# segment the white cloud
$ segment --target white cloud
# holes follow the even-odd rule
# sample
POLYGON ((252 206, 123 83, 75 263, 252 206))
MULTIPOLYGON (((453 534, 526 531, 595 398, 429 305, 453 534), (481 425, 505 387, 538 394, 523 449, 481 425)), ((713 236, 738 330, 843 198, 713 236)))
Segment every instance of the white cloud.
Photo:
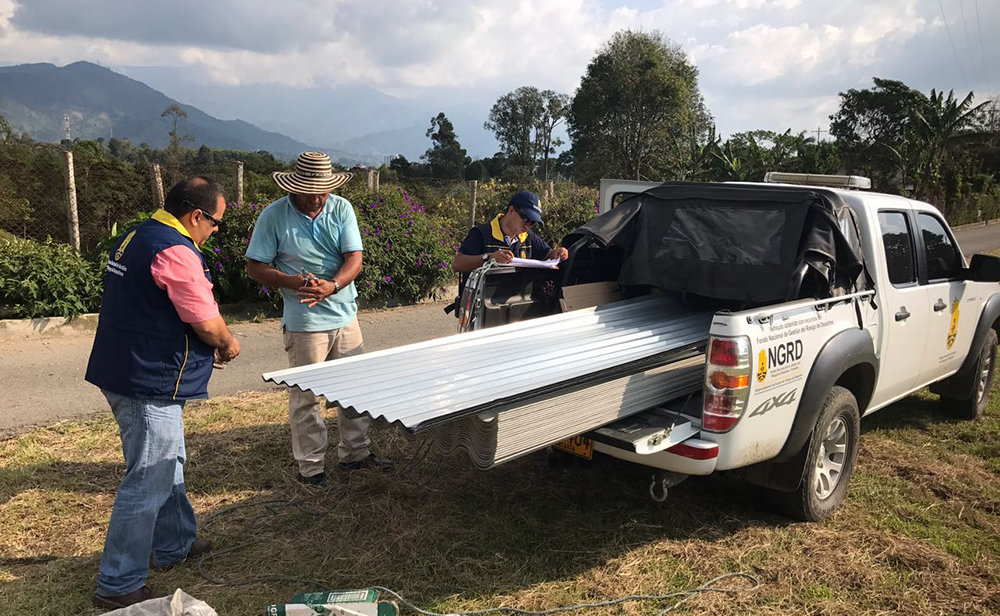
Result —
POLYGON ((289 0, 281 5, 249 0, 176 0, 172 3, 130 0, 0 0, 0 63, 48 61, 63 64, 83 59, 124 66, 183 67, 225 85, 272 83, 298 87, 360 83, 399 95, 434 92, 503 92, 523 84, 572 93, 594 52, 618 29, 657 30, 682 45, 699 68, 703 90, 723 133, 765 126, 774 108, 810 123, 822 121, 838 91, 868 85, 873 75, 899 78, 919 88, 999 90, 1000 66, 990 66, 992 74, 968 59, 999 58, 1000 2, 979 2, 979 21, 959 25, 957 14, 949 17, 959 59, 951 50, 937 0, 843 0, 833 4, 816 0, 668 0, 640 5, 612 0, 425 0, 410 2, 395 0, 289 0), (960 84, 960 74, 980 75, 978 83, 960 84), (984 32, 985 51, 978 48, 977 30, 984 32), (962 27, 968 28, 974 49, 969 49, 962 27), (954 70, 959 61, 969 64, 960 71, 954 70))

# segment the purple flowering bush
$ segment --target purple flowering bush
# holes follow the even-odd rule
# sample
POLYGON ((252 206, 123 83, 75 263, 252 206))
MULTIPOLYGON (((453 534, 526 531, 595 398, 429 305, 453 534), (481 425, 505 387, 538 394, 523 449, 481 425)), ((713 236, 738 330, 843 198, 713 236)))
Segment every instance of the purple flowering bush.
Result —
POLYGON ((452 282, 455 276, 450 268, 456 249, 456 243, 452 234, 448 232, 437 218, 428 215, 424 208, 403 189, 391 186, 383 186, 379 194, 356 194, 350 196, 356 210, 364 248, 364 268, 355 282, 360 296, 371 303, 412 302, 428 297, 452 282))
MULTIPOLYGON (((355 208, 364 246, 364 267, 356 282, 359 296, 369 304, 405 303, 427 298, 457 279, 450 267, 458 246, 468 231, 467 221, 461 221, 458 212, 463 206, 457 202, 435 204, 435 212, 430 212, 403 188, 385 183, 378 194, 367 192, 363 182, 350 182, 341 193, 355 208)), ((241 205, 230 203, 224 215, 225 227, 213 235, 202 248, 210 269, 220 303, 267 302, 279 310, 282 303, 280 291, 262 286, 246 275, 245 254, 256 220, 266 203, 246 202, 241 205)), ((557 245, 565 235, 596 215, 596 190, 558 182, 552 199, 542 199, 545 223, 536 229, 551 245, 557 245)), ((507 198, 522 187, 490 181, 480 184, 477 219, 484 223, 502 210, 507 198)), ((537 185, 529 188, 542 191, 537 185)))
POLYGON ((202 248, 203 253, 209 266, 220 303, 256 302, 265 301, 280 309, 282 299, 279 291, 263 287, 246 274, 246 250, 257 218, 266 204, 250 203, 245 202, 241 205, 234 202, 228 205, 225 212, 223 228, 213 234, 202 248))

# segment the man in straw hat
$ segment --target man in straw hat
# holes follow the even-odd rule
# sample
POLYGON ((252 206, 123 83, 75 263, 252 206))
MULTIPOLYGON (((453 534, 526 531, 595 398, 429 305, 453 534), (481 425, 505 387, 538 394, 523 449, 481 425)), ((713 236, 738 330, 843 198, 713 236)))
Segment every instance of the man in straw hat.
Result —
MULTIPOLYGON (((293 172, 274 172, 273 177, 276 183, 290 194, 266 206, 258 219, 246 254, 248 275, 267 287, 279 289, 282 295, 284 344, 291 368, 363 353, 363 340, 357 317, 356 291, 353 282, 362 269, 362 241, 353 207, 348 200, 330 193, 350 180, 351 173, 333 171, 330 159, 325 153, 307 152, 299 155, 293 172)), ((289 412, 293 456, 298 464, 300 481, 313 486, 325 482, 325 457, 328 441, 319 398, 307 392, 292 389, 289 394, 289 412)), ((341 467, 350 470, 366 467, 384 469, 391 467, 391 461, 378 459, 369 451, 368 418, 350 419, 338 408, 339 441, 338 452, 341 467)))

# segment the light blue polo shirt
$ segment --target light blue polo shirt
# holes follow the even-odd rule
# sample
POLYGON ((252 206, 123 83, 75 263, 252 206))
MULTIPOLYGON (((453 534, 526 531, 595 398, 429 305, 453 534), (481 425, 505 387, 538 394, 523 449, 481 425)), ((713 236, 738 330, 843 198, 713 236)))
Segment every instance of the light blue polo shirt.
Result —
MULTIPOLYGON (((321 279, 330 280, 344 263, 342 253, 362 250, 362 242, 354 210, 349 200, 331 194, 325 203, 322 211, 313 219, 297 210, 288 196, 269 204, 259 216, 246 253, 248 259, 275 265, 279 271, 288 274, 312 273, 321 279)), ((310 309, 300 302, 295 290, 282 288, 283 304, 283 324, 288 331, 326 331, 343 327, 354 320, 357 310, 355 286, 353 282, 310 309)))

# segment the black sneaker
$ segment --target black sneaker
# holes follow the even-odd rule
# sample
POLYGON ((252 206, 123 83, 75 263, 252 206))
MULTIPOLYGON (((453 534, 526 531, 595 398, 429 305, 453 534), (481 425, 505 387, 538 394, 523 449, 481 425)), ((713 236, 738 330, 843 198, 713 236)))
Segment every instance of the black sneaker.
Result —
POLYGON ((326 477, 324 472, 320 472, 320 473, 306 477, 299 473, 297 476, 298 481, 306 485, 318 486, 325 484, 326 477))
POLYGON ((392 469, 394 465, 393 461, 388 459, 380 459, 375 457, 374 454, 369 453, 367 457, 351 462, 339 462, 340 469, 351 471, 366 468, 370 468, 383 471, 387 471, 392 469))

